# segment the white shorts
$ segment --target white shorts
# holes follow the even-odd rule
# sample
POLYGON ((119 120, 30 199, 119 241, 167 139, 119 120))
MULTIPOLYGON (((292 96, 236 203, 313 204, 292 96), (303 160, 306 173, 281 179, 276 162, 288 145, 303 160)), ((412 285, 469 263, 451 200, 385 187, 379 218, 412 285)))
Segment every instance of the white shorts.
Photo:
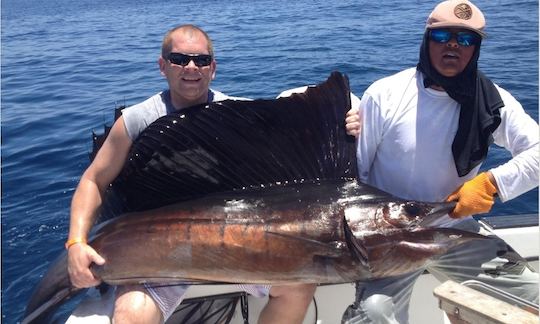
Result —
MULTIPOLYGON (((149 294, 154 300, 159 307, 165 321, 170 317, 183 300, 185 293, 190 286, 190 285, 144 284, 145 289, 147 290, 149 294)), ((264 297, 269 295, 270 286, 264 285, 254 285, 238 284, 237 287, 242 290, 256 297, 264 297)))

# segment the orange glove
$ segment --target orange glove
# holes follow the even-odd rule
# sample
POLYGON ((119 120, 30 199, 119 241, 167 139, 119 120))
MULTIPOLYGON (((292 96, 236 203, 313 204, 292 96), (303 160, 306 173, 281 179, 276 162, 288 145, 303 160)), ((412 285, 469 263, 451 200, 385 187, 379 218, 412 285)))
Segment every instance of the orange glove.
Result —
POLYGON ((488 173, 484 172, 466 182, 446 199, 449 201, 457 201, 457 205, 450 215, 453 218, 462 218, 470 215, 489 212, 494 203, 494 196, 497 192, 497 189, 490 179, 488 173))

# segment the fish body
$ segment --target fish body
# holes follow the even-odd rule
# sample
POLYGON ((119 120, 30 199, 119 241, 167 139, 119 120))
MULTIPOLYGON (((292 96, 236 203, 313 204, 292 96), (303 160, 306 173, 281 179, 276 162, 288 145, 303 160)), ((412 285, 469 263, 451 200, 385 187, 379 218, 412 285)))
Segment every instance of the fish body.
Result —
POLYGON ((479 237, 459 232, 452 232, 424 229, 419 225, 423 217, 434 212, 441 215, 453 209, 454 203, 441 203, 431 204, 401 200, 355 181, 323 181, 316 183, 290 184, 246 192, 213 195, 185 203, 181 203, 149 211, 126 214, 104 225, 90 244, 107 260, 106 265, 93 267, 94 274, 110 284, 120 284, 146 282, 233 283, 281 284, 302 282, 319 283, 343 283, 402 274, 415 270, 431 257, 442 253, 459 243, 479 237))
MULTIPOLYGON (((402 274, 418 269, 429 259, 467 241, 487 238, 479 235, 452 229, 424 228, 421 223, 425 217, 441 217, 454 208, 454 203, 427 203, 403 200, 356 181, 321 181, 314 183, 277 184, 270 187, 221 193, 148 211, 128 213, 101 224, 89 244, 107 260, 103 266, 92 265, 94 275, 110 284, 160 283, 164 284, 185 283, 194 284, 229 283, 279 284, 298 283, 338 283, 362 281, 402 274)), ((65 255, 52 266, 35 293, 28 307, 30 320, 34 311, 43 305, 60 302, 79 290, 70 285, 65 255)))
MULTIPOLYGON (((455 203, 424 203, 403 200, 366 185, 357 182, 356 151, 354 139, 347 135, 344 125, 345 114, 350 108, 350 93, 347 77, 335 71, 325 82, 307 89, 305 93, 275 100, 225 101, 187 108, 160 118, 146 128, 133 144, 123 169, 105 195, 100 220, 107 220, 97 226, 90 244, 106 261, 103 266, 91 266, 95 275, 110 284, 145 283, 259 283, 263 284, 312 283, 338 283, 394 276, 417 269, 428 260, 463 242, 484 237, 450 229, 431 229, 424 226, 425 220, 440 217, 453 209, 455 203)), ((44 276, 28 303, 24 323, 42 322, 53 309, 80 290, 70 286, 65 251, 44 276)))

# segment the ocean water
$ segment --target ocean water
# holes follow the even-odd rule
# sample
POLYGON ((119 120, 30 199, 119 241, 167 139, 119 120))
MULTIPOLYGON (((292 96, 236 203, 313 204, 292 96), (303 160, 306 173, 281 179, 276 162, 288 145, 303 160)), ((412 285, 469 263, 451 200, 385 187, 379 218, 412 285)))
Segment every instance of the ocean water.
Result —
MULTIPOLYGON (((102 124, 112 122, 114 106, 122 104, 134 104, 166 87, 166 82, 159 72, 157 63, 162 37, 166 30, 178 24, 193 23, 203 27, 213 39, 218 63, 217 77, 211 86, 231 95, 258 98, 272 98, 285 89, 323 81, 334 69, 349 75, 352 90, 359 96, 369 84, 377 79, 416 64, 425 20, 436 1, 368 0, 319 1, 245 0, 216 1, 100 0, 67 1, 3 0, 1 7, 1 142, 2 323, 17 323, 21 318, 28 298, 49 264, 62 250, 67 236, 70 200, 80 176, 89 163, 88 154, 91 148, 91 131, 102 131, 102 124)), ((489 38, 483 44, 479 67, 493 80, 511 92, 538 121, 538 1, 477 0, 487 17, 489 38)), ((490 214, 538 213, 538 191, 534 190, 505 204, 497 203, 490 214)), ((504 150, 493 148, 485 169, 503 162, 510 157, 504 150)))

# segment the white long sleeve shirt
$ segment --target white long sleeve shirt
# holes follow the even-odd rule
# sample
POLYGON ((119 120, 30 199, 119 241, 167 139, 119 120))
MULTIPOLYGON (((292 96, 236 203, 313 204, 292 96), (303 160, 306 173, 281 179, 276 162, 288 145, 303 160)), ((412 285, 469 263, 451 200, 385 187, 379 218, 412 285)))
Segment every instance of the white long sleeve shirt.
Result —
MULTIPOLYGON (((463 177, 459 177, 456 170, 451 148, 458 125, 460 105, 445 92, 423 87, 423 74, 412 68, 377 81, 366 90, 361 100, 360 111, 362 118, 362 128, 358 143, 357 155, 360 180, 402 198, 426 201, 443 201, 451 193, 464 183, 477 175, 480 165, 463 177)), ((497 86, 505 105, 500 111, 502 122, 493 135, 495 144, 503 147, 510 151, 513 157, 510 161, 491 170, 499 189, 498 195, 502 201, 506 201, 538 186, 539 176, 539 126, 523 109, 520 103, 507 91, 497 86)))

